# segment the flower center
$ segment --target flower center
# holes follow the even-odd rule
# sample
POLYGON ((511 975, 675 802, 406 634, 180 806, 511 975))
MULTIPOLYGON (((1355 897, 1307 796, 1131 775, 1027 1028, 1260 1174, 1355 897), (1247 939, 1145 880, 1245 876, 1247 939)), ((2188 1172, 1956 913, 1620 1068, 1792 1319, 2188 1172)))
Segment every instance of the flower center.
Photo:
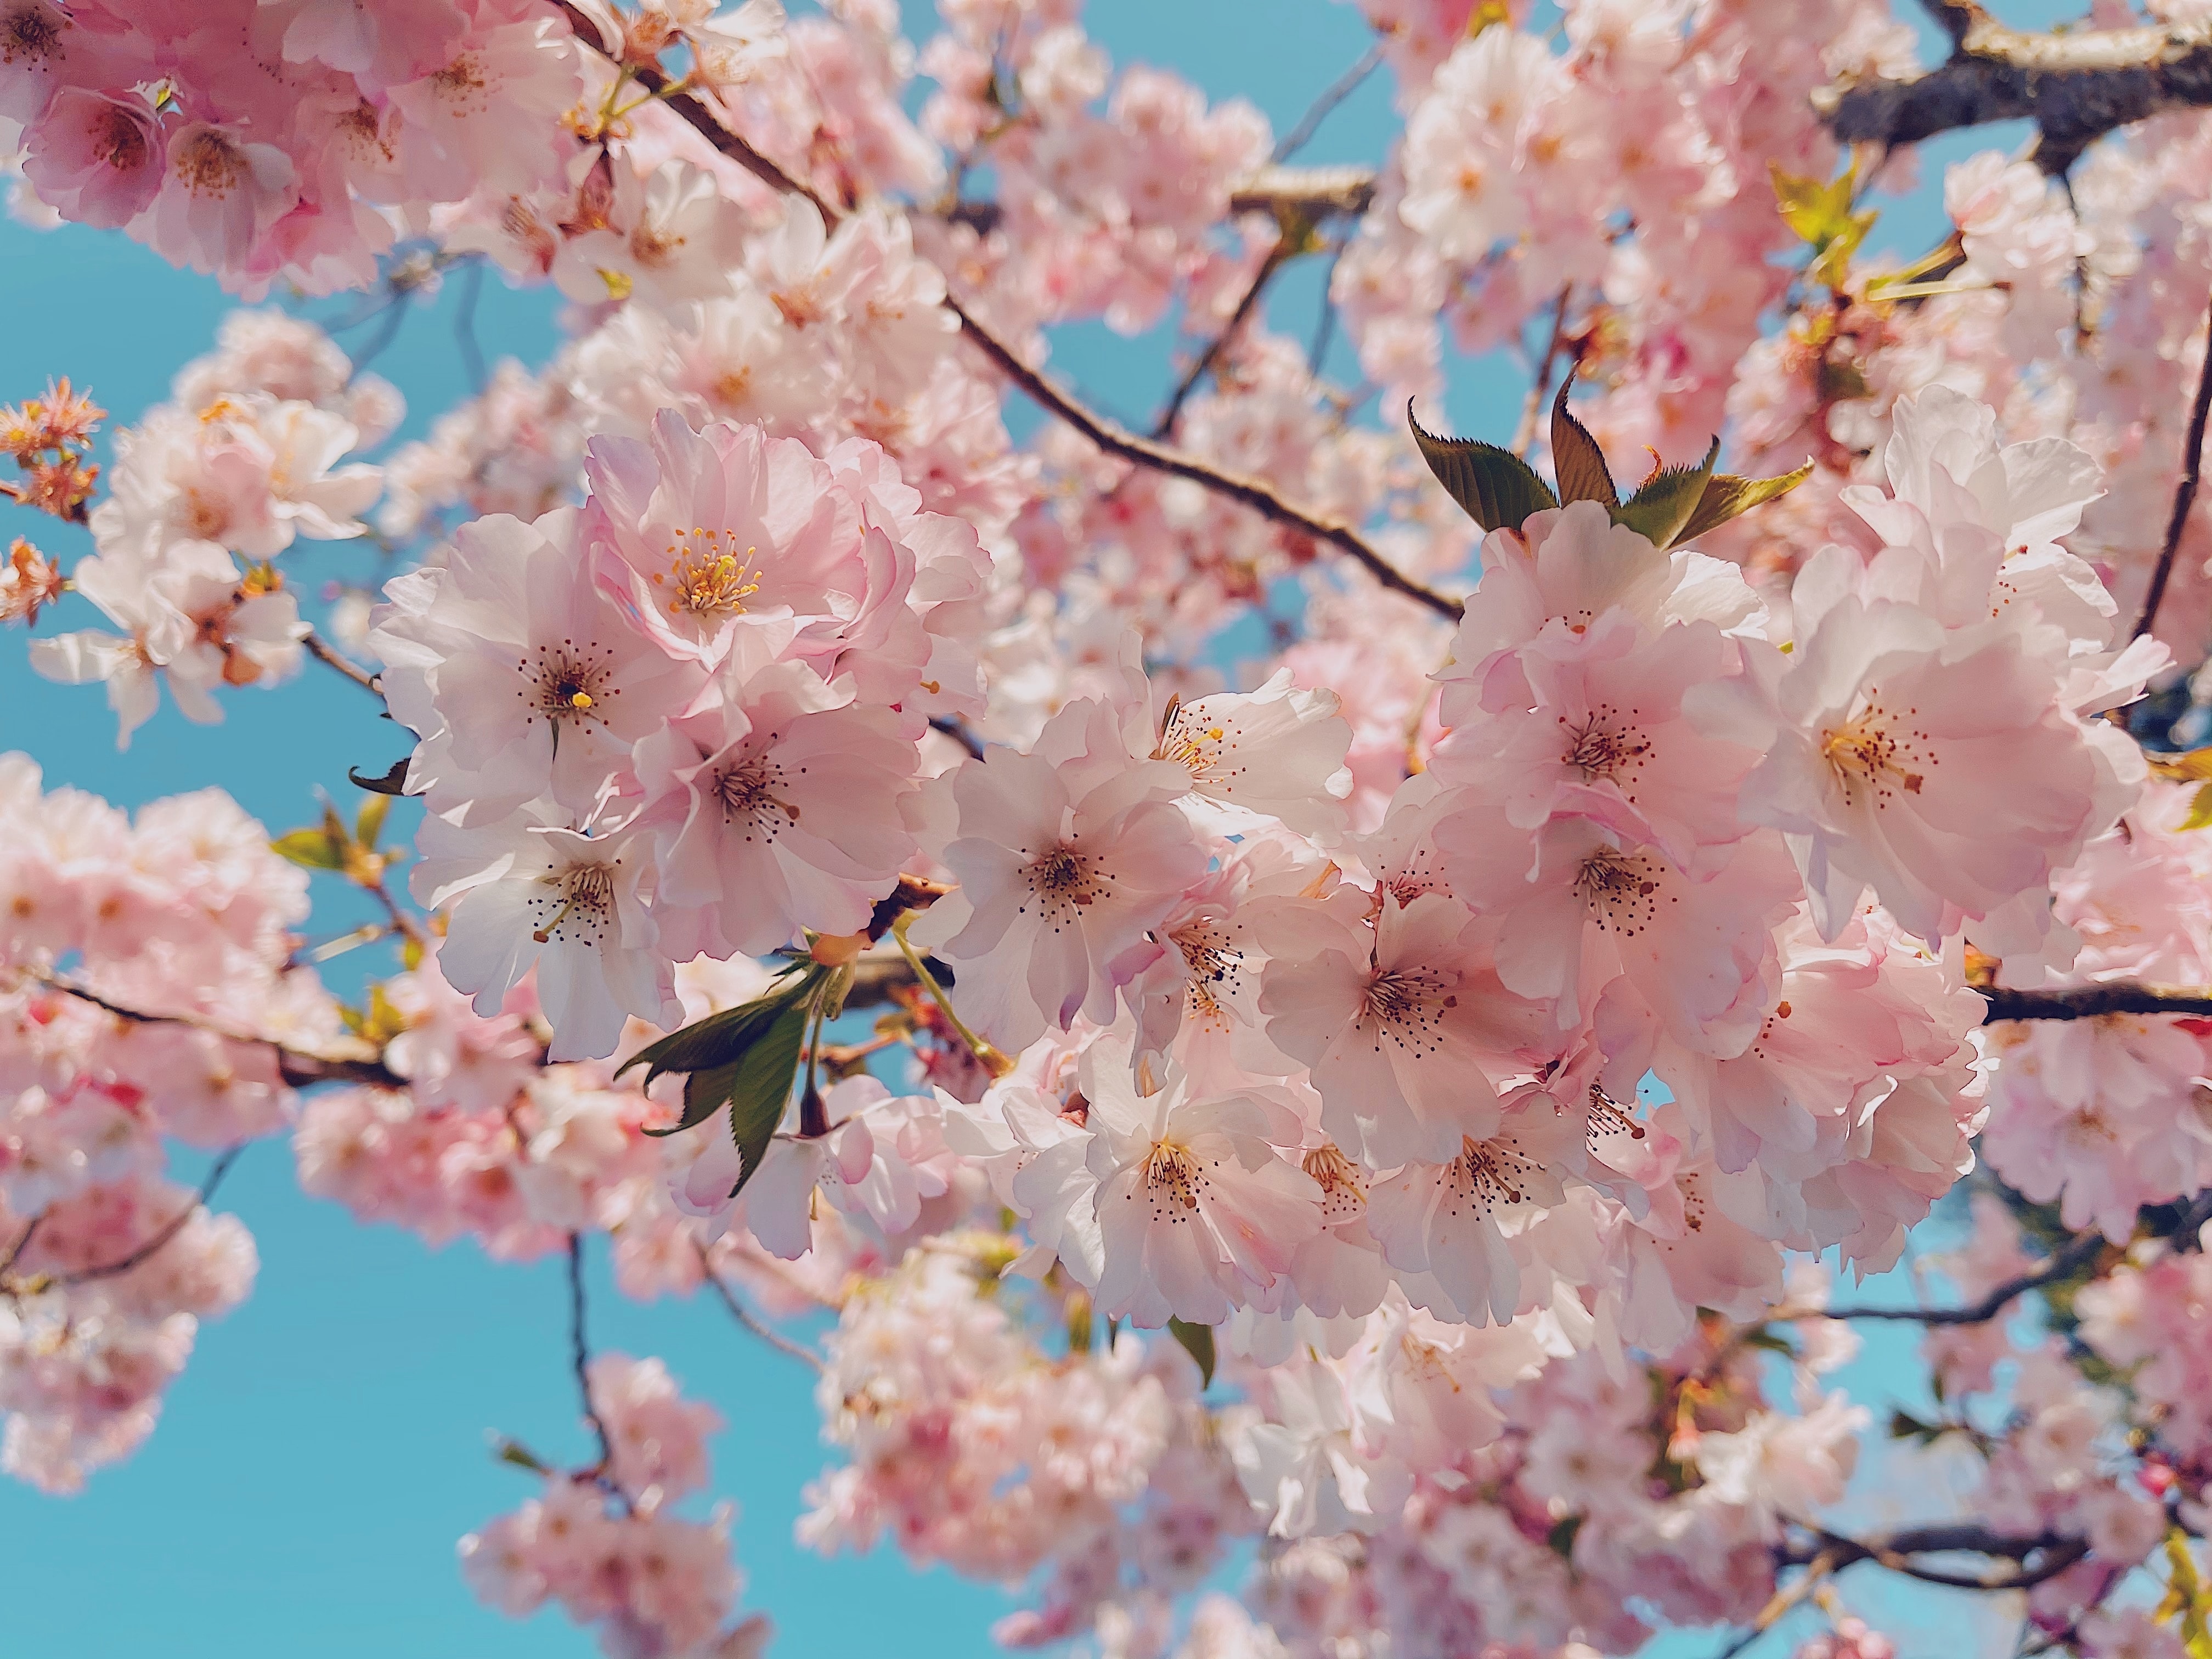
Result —
POLYGON ((1637 734, 1610 705, 1601 704, 1580 726, 1570 724, 1565 716, 1559 717, 1567 741, 1562 763, 1579 770, 1586 779, 1607 778, 1621 783, 1624 769, 1632 775, 1640 769, 1651 747, 1649 740, 1637 734))
POLYGON ((1358 1169, 1331 1142, 1304 1153, 1300 1167, 1322 1188, 1322 1219, 1325 1225, 1337 1225, 1363 1212, 1366 1206, 1366 1190, 1358 1169))
POLYGON ((1220 1000, 1224 989, 1237 983, 1244 953, 1232 946, 1211 921, 1200 920, 1175 933, 1170 938, 1183 956, 1190 978, 1186 990, 1188 1012, 1220 1029, 1226 1023, 1220 1000))
POLYGON ((34 3, 19 8, 0 27, 0 64, 11 64, 23 58, 42 59, 56 54, 61 44, 63 25, 41 5, 34 3))
POLYGON ((744 614, 747 601, 761 586, 757 546, 748 544, 740 554, 732 532, 696 526, 667 546, 669 563, 666 572, 652 574, 651 581, 663 590, 670 614, 718 618, 744 614))
POLYGON ((1482 1141, 1463 1137, 1462 1151, 1452 1167, 1452 1192, 1448 1200, 1455 1214, 1469 1206, 1486 1217, 1498 1209, 1528 1201, 1530 1180, 1538 1165, 1517 1152, 1505 1137, 1482 1141))
POLYGON ((236 147, 220 132, 204 130, 179 148, 175 162, 176 175, 191 195, 227 196, 246 174, 246 164, 236 147))
POLYGON ((1376 971, 1364 991, 1359 1018, 1375 1027, 1373 1047, 1378 1053, 1386 1036, 1400 1048, 1419 1055, 1434 1053, 1441 1048, 1440 1028, 1443 1012, 1456 1006, 1456 997, 1448 992, 1450 982, 1432 970, 1419 969, 1395 969, 1376 971))
POLYGON ((130 172, 143 167, 148 160, 150 148, 144 130, 123 110, 111 108, 104 114, 94 148, 96 157, 118 172, 130 172))
POLYGON ((1847 805, 1856 806, 1869 800, 1877 811, 1885 808, 1900 790, 1915 795, 1922 790, 1926 771, 1936 763, 1928 749, 1929 733, 1904 724, 1917 716, 1917 707, 1894 712, 1883 706, 1875 688, 1869 688, 1866 705, 1846 722, 1823 732, 1820 750, 1843 793, 1847 805))
POLYGON ((561 943, 600 945, 614 915, 614 881, 617 863, 575 865, 538 878, 547 892, 533 896, 530 902, 533 915, 545 919, 531 935, 539 945, 560 939, 561 943))
POLYGON ((1202 712, 1176 699, 1170 701, 1152 758, 1176 762, 1196 778, 1206 778, 1225 793, 1233 793, 1233 781, 1247 769, 1241 765, 1223 768, 1221 763, 1236 745, 1227 741, 1224 727, 1207 722, 1202 712))
MULTIPOLYGON (((1661 867, 1650 855, 1607 852, 1586 860, 1573 885, 1589 920, 1602 928, 1632 938, 1650 926, 1656 916, 1661 890, 1661 867)), ((1675 896, 1668 894, 1668 902, 1676 902, 1675 896)))
POLYGON ((610 684, 612 650, 564 641, 557 647, 540 646, 535 653, 536 662, 526 658, 518 662, 518 671, 526 684, 517 691, 532 714, 544 716, 558 729, 562 723, 574 720, 605 723, 604 707, 622 693, 610 684))
POLYGON ((783 769, 763 757, 756 757, 726 769, 714 778, 714 792, 723 803, 726 822, 744 827, 744 839, 774 842, 785 827, 799 820, 800 810, 775 793, 787 785, 783 769))
POLYGON ((1028 886, 1057 932, 1076 919, 1077 914, 1111 891, 1111 878, 1097 868, 1094 856, 1060 842, 1032 860, 1024 872, 1028 886))
POLYGON ((1208 1183, 1201 1166, 1185 1148, 1170 1140, 1155 1142, 1146 1157, 1142 1182, 1155 1220, 1185 1221, 1197 1208, 1208 1183))

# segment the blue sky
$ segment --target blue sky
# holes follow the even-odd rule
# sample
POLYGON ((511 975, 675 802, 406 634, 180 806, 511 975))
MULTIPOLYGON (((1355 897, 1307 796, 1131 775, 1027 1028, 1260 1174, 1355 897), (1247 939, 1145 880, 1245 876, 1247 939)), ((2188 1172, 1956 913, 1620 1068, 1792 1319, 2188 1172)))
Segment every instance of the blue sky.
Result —
MULTIPOLYGON (((563 1280, 557 1263, 501 1267, 465 1243, 438 1251, 301 1194, 283 1144, 248 1151, 219 1200, 254 1231, 264 1266, 250 1301, 209 1326, 149 1445, 67 1501, 0 1483, 0 1536, 15 1586, 0 1650, 11 1656, 160 1654, 165 1659, 570 1658, 596 1650, 555 1613, 520 1625, 478 1607, 460 1581, 452 1550, 459 1534, 529 1495, 530 1478, 487 1455, 487 1435, 508 1432, 558 1462, 586 1455, 567 1362, 563 1280)), ((732 1425, 715 1443, 718 1492, 738 1502, 736 1554, 750 1577, 745 1604, 774 1615, 781 1653, 811 1659, 978 1655, 1008 1598, 941 1572, 914 1573, 892 1553, 823 1562, 791 1542, 801 1486, 823 1466, 807 1372, 751 1341, 709 1303, 633 1305, 615 1296, 594 1249, 594 1344, 662 1355, 689 1389, 715 1402, 732 1425)), ((126 805, 218 781, 276 831, 311 820, 315 785, 349 802, 348 763, 378 770, 401 750, 358 690, 318 672, 275 694, 229 695, 226 725, 195 728, 166 708, 120 756, 99 691, 51 686, 28 673, 18 637, 0 641, 0 701, 8 734, 45 767, 49 786, 75 783, 126 805)), ((207 348, 229 303, 209 281, 171 270, 121 236, 70 228, 47 235, 0 222, 0 402, 35 392, 49 375, 70 374, 126 422, 164 394, 174 369, 207 348)), ((1117 58, 1170 64, 1216 96, 1249 95, 1282 131, 1368 44, 1355 9, 1312 0, 1114 0, 1093 8, 1090 26, 1117 58)), ((375 366, 407 394, 412 436, 465 391, 448 295, 415 313, 375 366)), ((1055 366, 1114 406, 1147 411, 1165 384, 1165 346, 1082 328, 1058 343, 1055 366)), ((487 355, 541 361, 555 340, 550 302, 490 286, 476 326, 487 355)), ((1333 118, 1302 161, 1377 159, 1392 128, 1388 91, 1379 77, 1333 118)), ((1523 389, 1507 366, 1488 362, 1455 378, 1449 406, 1458 430, 1502 434, 1523 389)), ((1941 234, 1940 208, 1925 191, 1887 216, 1875 240, 1916 253, 1941 234)), ((1273 305, 1281 325, 1304 338, 1315 315, 1318 270, 1291 271, 1273 305)), ((29 533, 52 551, 75 555, 83 542, 51 522, 1 511, 0 534, 29 533)), ((309 544, 287 559, 309 586, 347 556, 309 544)), ((1899 1378, 1901 1337, 1862 1371, 1861 1390, 1899 1378)), ((176 1160, 179 1179, 196 1180, 204 1160, 186 1150, 176 1160)), ((924 33, 927 8, 908 4, 910 26, 924 33)), ((325 319, 344 314, 342 301, 309 307, 325 319)), ((73 601, 64 625, 88 625, 86 608, 73 601)), ((1701 1655, 1709 1637, 1673 1645, 1701 1655)), ((1955 157, 1988 140, 1948 144, 1955 157)))

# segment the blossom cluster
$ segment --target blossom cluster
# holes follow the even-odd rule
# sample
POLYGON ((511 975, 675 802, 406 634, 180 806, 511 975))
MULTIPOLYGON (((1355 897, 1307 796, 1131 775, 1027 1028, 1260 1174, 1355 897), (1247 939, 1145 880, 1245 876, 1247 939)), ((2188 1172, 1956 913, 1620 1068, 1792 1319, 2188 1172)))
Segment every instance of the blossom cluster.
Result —
POLYGON ((257 1267, 253 1241, 235 1217, 210 1215, 192 1191, 166 1175, 165 1138, 218 1151, 283 1129, 294 1102, 268 1039, 313 1046, 336 1034, 337 1012, 312 972, 289 965, 290 930, 307 915, 305 875, 270 854, 264 832, 217 790, 150 802, 132 818, 81 790, 42 791, 40 771, 21 754, 0 755, 0 1412, 7 1414, 0 1465, 49 1490, 75 1490, 88 1468, 126 1455, 153 1429, 163 1390, 189 1359, 199 1319, 225 1312, 246 1296, 257 1267))

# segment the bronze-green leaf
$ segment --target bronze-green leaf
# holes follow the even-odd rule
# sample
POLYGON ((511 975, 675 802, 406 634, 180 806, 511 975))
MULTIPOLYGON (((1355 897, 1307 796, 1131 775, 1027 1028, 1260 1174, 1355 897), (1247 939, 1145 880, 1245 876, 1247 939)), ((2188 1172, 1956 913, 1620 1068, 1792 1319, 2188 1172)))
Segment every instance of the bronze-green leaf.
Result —
POLYGON ((1176 1340, 1190 1356, 1200 1370, 1202 1389, 1210 1385, 1216 1364, 1216 1348, 1213 1331, 1211 1327, 1186 1322, 1178 1318, 1170 1318, 1168 1328, 1176 1340))
POLYGON ((1730 475, 1716 475, 1711 479, 1689 520, 1680 527, 1674 538, 1678 543, 1688 541, 1759 505, 1788 493, 1811 475, 1814 463, 1809 459, 1798 468, 1778 477, 1755 480, 1730 475))
POLYGON ((1505 449, 1476 440, 1441 438, 1425 431, 1413 416, 1410 399, 1407 410, 1408 424, 1422 455, 1442 485, 1484 530, 1519 529, 1531 514, 1559 506, 1558 499, 1528 465, 1505 449))
MULTIPOLYGON (((627 1060, 617 1072, 617 1078, 641 1063, 648 1068, 641 1087, 665 1073, 696 1073, 734 1065, 786 1008, 811 1003, 812 994, 830 970, 811 963, 789 967, 769 993, 753 1001, 708 1016, 647 1046, 627 1060)), ((688 1128, 698 1121, 687 1112, 677 1128, 688 1128)))
POLYGON ((1595 501, 1613 510, 1620 506, 1620 498, 1599 444, 1585 427, 1568 410, 1568 399, 1575 378, 1571 369, 1559 387, 1552 412, 1552 439, 1559 499, 1563 503, 1585 500, 1595 501))
POLYGON ((1613 509, 1613 520, 1643 534, 1657 548, 1665 549, 1680 538, 1685 525, 1691 521, 1711 481, 1719 450, 1719 441, 1716 436, 1699 465, 1662 469, 1647 480, 1627 502, 1613 509))
POLYGON ((803 1002, 795 1001, 785 1006, 742 1058, 731 1066, 693 1077, 687 1085, 687 1114, 691 1090, 711 1077, 714 1091, 730 1102, 732 1135, 741 1153, 740 1174, 730 1194, 734 1198, 757 1170, 787 1108, 798 1068, 809 1012, 803 1002))

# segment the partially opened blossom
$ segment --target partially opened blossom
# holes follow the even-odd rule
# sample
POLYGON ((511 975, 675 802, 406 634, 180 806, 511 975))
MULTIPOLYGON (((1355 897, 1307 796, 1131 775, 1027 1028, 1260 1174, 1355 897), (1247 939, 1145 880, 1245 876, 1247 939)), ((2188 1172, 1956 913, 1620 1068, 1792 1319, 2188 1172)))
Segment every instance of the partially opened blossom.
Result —
POLYGON ((166 145, 153 107, 134 94, 108 95, 71 86, 59 90, 32 131, 23 173, 43 199, 70 219, 110 228, 126 224, 152 202, 162 185, 166 145))
POLYGON ((567 827, 557 813, 542 808, 530 814, 475 828, 459 828, 434 817, 425 822, 422 858, 410 878, 418 896, 428 904, 453 903, 453 921, 439 957, 439 969, 456 989, 472 994, 480 1016, 495 1015, 507 994, 534 965, 538 1000, 555 1032, 549 1053, 556 1060, 596 1058, 612 1053, 629 1013, 665 1025, 681 1018, 666 961, 641 894, 651 872, 650 845, 635 827, 592 834, 567 827))
POLYGON ((276 221, 292 208, 297 198, 297 167, 281 149, 259 140, 250 130, 190 120, 175 125, 167 135, 166 166, 160 187, 145 212, 132 222, 133 232, 157 251, 204 273, 243 269, 276 221))

